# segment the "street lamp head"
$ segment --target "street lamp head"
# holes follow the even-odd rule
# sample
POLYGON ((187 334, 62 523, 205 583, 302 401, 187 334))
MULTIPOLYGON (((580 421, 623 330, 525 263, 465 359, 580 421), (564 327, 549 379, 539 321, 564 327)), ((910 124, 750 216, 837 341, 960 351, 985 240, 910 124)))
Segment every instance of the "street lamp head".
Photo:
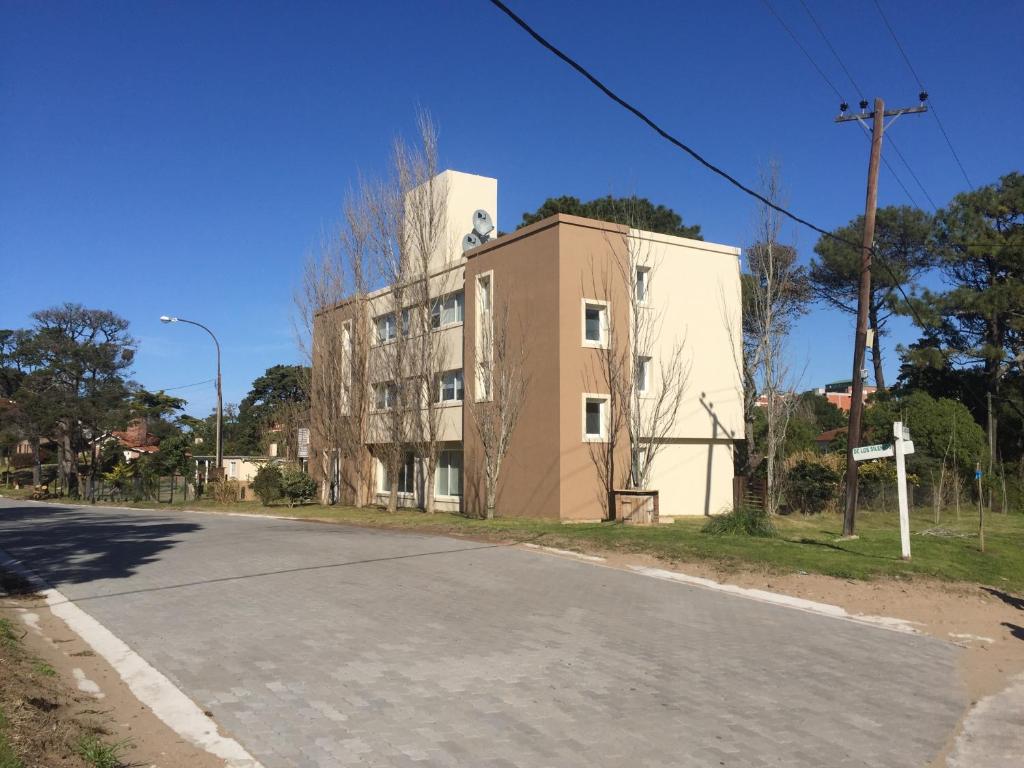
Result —
POLYGON ((164 315, 159 318, 161 322, 166 323, 170 323, 177 322, 179 318, 171 316, 164 315))

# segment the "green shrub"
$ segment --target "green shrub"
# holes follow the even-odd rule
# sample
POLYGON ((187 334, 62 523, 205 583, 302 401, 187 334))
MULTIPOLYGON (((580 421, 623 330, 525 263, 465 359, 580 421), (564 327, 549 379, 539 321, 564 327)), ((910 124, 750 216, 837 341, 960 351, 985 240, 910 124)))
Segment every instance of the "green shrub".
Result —
POLYGON ((111 744, 104 742, 97 735, 91 734, 82 737, 79 742, 77 748, 78 755, 87 763, 94 768, 122 768, 124 764, 122 758, 126 749, 130 743, 130 739, 111 744))
POLYGON ((287 468, 282 472, 281 489, 283 496, 287 499, 289 506, 293 506, 296 502, 300 503, 304 501, 311 500, 316 492, 316 483, 308 474, 297 468, 287 468))
POLYGON ((789 508, 802 514, 813 514, 822 512, 836 499, 842 478, 841 474, 824 463, 811 460, 798 461, 789 471, 786 480, 786 500, 789 508))
POLYGON ((737 535, 766 538, 774 537, 776 533, 775 527, 765 510, 752 505, 741 505, 727 513, 711 517, 703 527, 702 532, 709 535, 721 536, 726 535, 737 535))
POLYGON ((260 499, 263 505, 267 506, 283 496, 282 483, 282 473, 278 466, 268 464, 258 468, 251 485, 252 490, 260 499))

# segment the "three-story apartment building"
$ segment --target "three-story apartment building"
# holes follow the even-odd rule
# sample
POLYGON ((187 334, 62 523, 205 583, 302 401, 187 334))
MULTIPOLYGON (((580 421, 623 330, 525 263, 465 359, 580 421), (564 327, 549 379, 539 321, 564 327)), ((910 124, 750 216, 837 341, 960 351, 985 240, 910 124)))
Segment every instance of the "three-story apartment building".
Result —
MULTIPOLYGON (((469 406, 490 396, 480 360, 489 360, 487 328, 501 321, 507 346, 518 350, 526 384, 519 417, 501 469, 498 491, 498 513, 574 521, 599 520, 609 516, 609 488, 624 486, 637 459, 618 409, 628 407, 610 376, 631 376, 638 408, 656 408, 666 356, 680 356, 687 373, 680 405, 659 429, 646 487, 660 492, 660 518, 716 513, 732 506, 733 444, 743 438, 739 248, 648 232, 573 216, 557 215, 466 250, 459 244, 480 208, 497 220, 497 181, 446 170, 444 180, 448 237, 431 260, 429 317, 416 317, 388 285, 360 301, 324 309, 318 322, 342 324, 348 349, 360 343, 367 352, 369 405, 359 451, 334 467, 342 501, 386 502, 395 481, 400 504, 419 506, 430 482, 437 508, 484 514, 484 451, 469 406), (410 396, 393 363, 404 339, 421 338, 429 334, 435 382, 410 396), (422 441, 422 422, 396 427, 396 419, 423 412, 425 397, 430 397, 436 465, 430 478, 416 449, 422 441), (400 435, 408 435, 396 479, 385 469, 400 435), (640 316, 653 318, 654 333, 638 334, 635 329, 640 316), (611 360, 628 361, 627 368, 608 366, 611 360)), ((422 354, 423 345, 408 344, 406 355, 422 354)), ((331 451, 315 439, 310 451, 331 451)))

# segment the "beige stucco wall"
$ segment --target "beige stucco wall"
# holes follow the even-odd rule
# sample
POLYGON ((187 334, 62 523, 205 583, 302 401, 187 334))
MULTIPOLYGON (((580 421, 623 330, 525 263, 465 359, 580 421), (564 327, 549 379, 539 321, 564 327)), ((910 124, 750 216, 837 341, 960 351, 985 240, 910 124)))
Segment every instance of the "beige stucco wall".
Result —
POLYGON ((686 398, 671 436, 683 438, 743 438, 743 403, 741 369, 741 317, 739 249, 700 241, 635 231, 631 234, 640 244, 637 252, 651 269, 650 304, 661 330, 651 351, 653 383, 657 388, 658 361, 680 343, 690 369, 686 398))
POLYGON ((727 442, 687 442, 661 445, 652 466, 650 487, 659 491, 659 515, 664 520, 681 516, 717 514, 732 508, 732 480, 734 476, 732 446, 727 442))
POLYGON ((492 236, 496 235, 498 219, 497 179, 451 170, 447 170, 435 177, 435 182, 445 194, 445 203, 447 223, 445 229, 446 234, 439 245, 438 251, 431 256, 430 262, 432 271, 440 270, 461 259, 462 255, 462 238, 473 230, 473 214, 477 209, 487 210, 496 226, 492 236))

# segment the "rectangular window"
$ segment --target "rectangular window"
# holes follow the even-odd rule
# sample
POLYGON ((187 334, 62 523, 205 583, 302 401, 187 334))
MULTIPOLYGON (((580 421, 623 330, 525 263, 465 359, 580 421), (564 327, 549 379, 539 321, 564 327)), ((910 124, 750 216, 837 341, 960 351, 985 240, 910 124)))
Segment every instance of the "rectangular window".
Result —
POLYGON ((347 320, 342 325, 342 392, 341 411, 346 415, 349 411, 349 400, 352 383, 352 377, 353 355, 354 348, 352 334, 352 320, 347 320))
POLYGON ((403 336, 407 337, 410 335, 411 321, 411 311, 408 307, 401 311, 401 331, 403 336))
POLYGON ((642 356, 637 358, 636 367, 636 388, 639 393, 643 394, 648 392, 651 357, 642 356))
POLYGON ((492 312, 493 302, 492 272, 477 276, 477 313, 476 348, 477 370, 475 396, 477 401, 486 401, 491 399, 491 391, 493 368, 494 329, 492 312))
MULTIPOLYGON (((416 463, 415 456, 412 452, 406 452, 402 466, 399 468, 398 479, 398 493, 413 494, 415 490, 415 467, 416 463)), ((380 493, 391 493, 391 482, 387 468, 379 458, 377 462, 378 480, 378 488, 380 493)))
POLYGON ((399 471, 398 484, 398 492, 403 493, 412 494, 414 491, 415 469, 415 458, 413 452, 407 452, 402 466, 399 471))
POLYGON ((435 329, 464 321, 464 294, 461 290, 435 300, 431 308, 431 327, 435 329))
POLYGON ((608 406, 608 397, 604 395, 585 395, 583 402, 583 440, 588 441, 599 441, 607 438, 608 406))
POLYGON ((462 497, 462 450, 444 450, 440 452, 436 472, 436 481, 435 492, 437 496, 462 497))
POLYGON ((638 302, 643 303, 647 302, 649 291, 650 267, 637 267, 635 281, 635 297, 638 302))
POLYGON ((395 316, 392 312, 378 317, 375 320, 377 332, 377 339, 378 343, 383 343, 393 340, 396 336, 396 325, 395 316))
POLYGON ((387 410, 393 408, 397 402, 397 389, 394 382, 382 382, 374 385, 375 393, 375 405, 378 410, 387 410))
POLYGON ((463 398, 463 386, 464 388, 463 373, 461 370, 454 370, 443 373, 439 378, 438 393, 437 402, 446 402, 461 401, 463 398))
POLYGON ((594 300, 583 300, 583 345, 593 347, 606 347, 608 343, 608 306, 606 302, 594 300))

